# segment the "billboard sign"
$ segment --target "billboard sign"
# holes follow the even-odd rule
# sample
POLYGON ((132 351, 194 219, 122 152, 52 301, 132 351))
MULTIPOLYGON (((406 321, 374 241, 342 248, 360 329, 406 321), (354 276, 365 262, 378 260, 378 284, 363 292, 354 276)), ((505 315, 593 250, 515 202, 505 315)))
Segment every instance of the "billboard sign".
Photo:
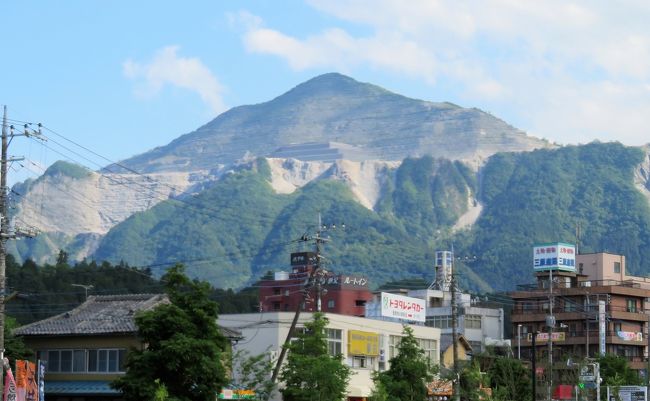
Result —
POLYGON ((396 318, 404 320, 421 322, 425 322, 426 309, 424 300, 400 295, 382 292, 381 297, 382 308, 381 309, 381 316, 396 318))
MULTIPOLYGON (((566 336, 565 332, 553 332, 552 335, 552 341, 555 342, 561 341, 565 341, 566 337, 566 336)), ((537 333, 536 338, 536 342, 548 342, 548 338, 549 334, 545 332, 543 333, 537 333)), ((527 339, 528 341, 532 341, 532 333, 528 333, 527 339)))
POLYGON ((647 401, 647 386, 618 386, 620 387, 607 386, 607 400, 610 401, 622 400, 623 401, 647 401), (614 394, 618 390, 618 397, 614 394))
POLYGON ((575 253, 575 246, 571 244, 561 243, 549 243, 547 244, 538 244, 533 247, 533 263, 535 271, 541 271, 558 270, 572 272, 576 272, 575 253))
POLYGON ((626 341, 643 341, 643 336, 642 332, 633 332, 621 331, 617 331, 617 336, 622 339, 626 341))
POLYGON ((379 334, 375 333, 356 330, 348 330, 348 354, 352 355, 375 356, 379 356, 379 334))

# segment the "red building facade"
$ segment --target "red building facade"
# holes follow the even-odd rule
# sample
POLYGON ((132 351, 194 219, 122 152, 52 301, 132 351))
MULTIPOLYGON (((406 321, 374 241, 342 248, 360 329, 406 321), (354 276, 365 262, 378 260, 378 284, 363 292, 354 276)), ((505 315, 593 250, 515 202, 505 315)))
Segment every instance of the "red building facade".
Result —
MULTIPOLYGON (((365 316, 365 304, 372 299, 372 294, 369 289, 367 277, 357 275, 336 274, 321 270, 315 278, 315 284, 309 289, 304 311, 312 312, 320 310, 324 312, 355 316, 365 316)), ((316 261, 316 254, 312 252, 291 253, 291 272, 276 272, 272 279, 264 279, 259 282, 259 294, 261 311, 295 311, 301 301, 305 284, 314 268, 316 261)))

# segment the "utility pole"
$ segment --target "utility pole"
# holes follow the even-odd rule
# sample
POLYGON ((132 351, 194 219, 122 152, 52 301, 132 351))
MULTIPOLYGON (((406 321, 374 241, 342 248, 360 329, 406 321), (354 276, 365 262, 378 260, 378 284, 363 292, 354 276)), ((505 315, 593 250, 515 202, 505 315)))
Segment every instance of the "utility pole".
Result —
POLYGON ((21 236, 32 237, 36 235, 35 230, 30 230, 26 232, 21 232, 18 229, 13 232, 9 232, 9 218, 7 212, 8 191, 7 190, 7 179, 8 163, 14 161, 22 160, 24 158, 8 158, 8 148, 10 141, 9 137, 20 136, 41 136, 39 123, 39 133, 29 133, 26 124, 24 134, 13 134, 13 125, 11 128, 11 136, 7 131, 8 126, 7 119, 7 106, 3 106, 3 115, 1 136, 0 167, 0 362, 3 366, 0 370, 2 376, 0 379, 0 394, 3 394, 5 340, 4 336, 5 322, 5 304, 8 299, 6 296, 6 241, 21 236))
POLYGON ((552 401, 553 377, 553 342, 552 340, 553 328, 555 324, 555 318, 553 314, 554 301, 553 290, 553 276, 552 274, 553 270, 549 268, 549 314, 547 317, 546 322, 548 329, 548 401, 552 401))
POLYGON ((536 331, 532 333, 532 359, 531 363, 532 367, 532 401, 536 401, 536 384, 537 380, 536 375, 536 339, 538 332, 536 331))
MULTIPOLYGON (((286 338, 279 355, 271 379, 272 383, 276 383, 278 376, 290 342, 293 337, 301 312, 305 307, 307 298, 310 290, 315 284, 315 280, 321 268, 321 245, 327 241, 327 240, 322 237, 322 231, 328 229, 321 224, 320 214, 319 213, 318 224, 318 228, 314 236, 303 235, 300 241, 314 241, 316 250, 315 262, 302 291, 302 297, 296 310, 286 338)), ((332 230, 336 228, 336 226, 332 226, 332 230)), ((341 228, 345 228, 344 223, 341 228)))
POLYGON ((0 391, 4 389, 4 346, 5 308, 6 276, 6 240, 8 234, 6 204, 7 193, 6 189, 7 181, 6 177, 7 173, 7 150, 8 146, 7 121, 7 108, 5 104, 3 111, 3 117, 1 137, 0 183, 0 362, 3 366, 2 373, 0 380, 0 391))
POLYGON ((456 296, 457 289, 456 286, 456 276, 454 267, 452 264, 451 286, 450 284, 451 294, 452 324, 452 336, 453 358, 453 368, 455 376, 453 391, 455 400, 460 401, 460 388, 458 366, 458 358, 457 335, 458 314, 456 296))

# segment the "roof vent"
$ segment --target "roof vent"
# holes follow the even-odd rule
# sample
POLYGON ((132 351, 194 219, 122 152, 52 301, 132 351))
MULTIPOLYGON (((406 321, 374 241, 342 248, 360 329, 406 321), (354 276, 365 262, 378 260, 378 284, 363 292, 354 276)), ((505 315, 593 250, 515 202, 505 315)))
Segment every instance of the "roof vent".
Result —
POLYGON ((68 312, 66 312, 64 316, 65 318, 69 318, 70 317, 70 313, 68 312))

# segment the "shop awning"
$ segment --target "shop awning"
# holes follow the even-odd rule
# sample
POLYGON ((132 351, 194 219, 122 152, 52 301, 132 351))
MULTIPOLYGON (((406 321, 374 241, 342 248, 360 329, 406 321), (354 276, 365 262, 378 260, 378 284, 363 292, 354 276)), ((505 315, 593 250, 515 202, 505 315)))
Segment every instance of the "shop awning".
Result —
POLYGON ((45 382, 45 394, 50 395, 117 395, 122 394, 117 390, 110 388, 110 381, 52 381, 50 380, 45 382))

